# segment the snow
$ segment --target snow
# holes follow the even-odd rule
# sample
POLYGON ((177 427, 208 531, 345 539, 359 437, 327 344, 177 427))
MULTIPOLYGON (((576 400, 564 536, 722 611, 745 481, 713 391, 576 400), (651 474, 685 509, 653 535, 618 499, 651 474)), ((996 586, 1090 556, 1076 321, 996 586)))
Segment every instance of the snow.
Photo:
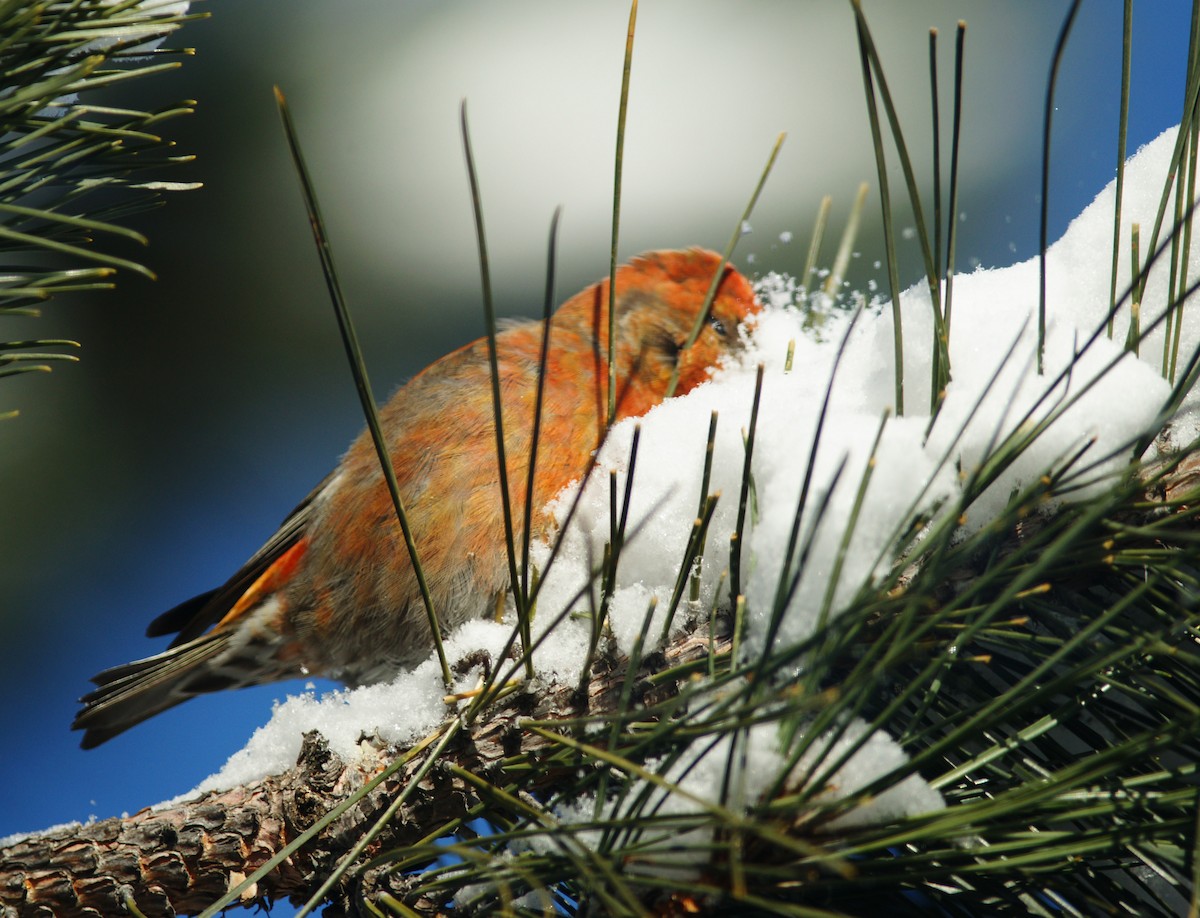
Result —
MULTIPOLYGON (((628 651, 643 631, 646 612, 656 602, 647 641, 657 642, 700 500, 705 440, 712 412, 718 413, 709 493, 720 492, 699 572, 700 600, 674 614, 675 625, 726 600, 730 533, 734 529, 757 364, 765 368, 753 468, 759 514, 747 526, 742 567, 748 611, 747 653, 761 650, 822 406, 842 339, 846 349, 833 381, 798 542, 812 546, 777 639, 788 644, 809 637, 822 619, 839 614, 855 591, 888 568, 893 535, 914 516, 958 497, 962 480, 1002 437, 1057 414, 1049 428, 967 513, 966 527, 986 526, 1013 490, 1085 447, 1092 489, 1128 462, 1130 443, 1156 428, 1172 386, 1162 378, 1163 329, 1157 328, 1141 343, 1140 358, 1123 352, 1130 307, 1118 311, 1113 342, 1102 333, 1109 304, 1114 189, 1110 184, 1047 252, 1047 331, 1044 375, 1035 373, 1038 288, 1038 260, 955 277, 950 351, 953 374, 939 418, 929 433, 931 306, 923 281, 901 295, 905 353, 905 416, 895 417, 891 305, 872 302, 852 325, 848 311, 825 308, 813 329, 788 304, 798 296, 793 279, 769 274, 759 284, 765 311, 746 335, 745 353, 710 383, 656 408, 643 418, 626 542, 611 606, 612 632, 621 651, 628 651), (794 343, 791 371, 785 368, 786 353, 794 343)), ((287 700, 224 769, 196 790, 226 788, 291 766, 305 730, 320 729, 338 755, 352 759, 362 734, 378 733, 387 742, 407 743, 429 732, 448 712, 435 665, 429 662, 386 685, 287 700)), ((587 608, 588 572, 598 566, 608 534, 610 471, 623 494, 635 421, 614 427, 565 535, 560 558, 546 571, 549 546, 536 546, 535 559, 544 575, 534 636, 555 625, 536 653, 538 680, 575 683, 587 651, 589 626, 559 612, 587 608)), ((893 739, 854 720, 817 739, 787 780, 811 780, 812 757, 831 744, 830 762, 855 743, 859 747, 825 783, 821 799, 840 799, 903 765, 905 754, 893 739)), ((1129 223, 1140 222, 1145 254, 1176 134, 1172 129, 1134 155, 1126 170, 1118 296, 1129 283, 1129 223)), ((662 804, 683 812, 718 802, 728 750, 700 746, 665 770, 685 790, 662 804)), ((839 826, 886 821, 941 808, 939 793, 914 774, 841 818, 839 826)), ((746 806, 775 781, 785 760, 776 728, 762 724, 745 734, 748 753, 741 785, 746 806)), ((481 648, 498 655, 509 636, 511 625, 475 621, 450 636, 451 663, 481 648)), ((1152 270, 1141 310, 1142 328, 1152 326, 1166 308, 1166 263, 1152 270)), ((1195 432, 1196 398, 1190 397, 1173 425, 1176 447, 1195 432)), ((1200 343, 1199 323, 1185 319, 1179 360, 1182 367, 1200 343)), ((576 493, 570 488, 552 506, 562 524, 576 493)), ((594 802, 577 806, 580 820, 594 816, 594 802)), ((1200 233, 1189 260, 1200 266, 1200 233)))
MULTIPOLYGON (((20 832, 0 837, 0 850, 8 849, 20 842, 28 841, 62 832, 76 830, 85 824, 77 820, 53 825, 31 832, 20 832)), ((95 817, 91 817, 86 824, 90 825, 95 821, 95 817)))
MULTIPOLYGON (((657 785, 643 801, 634 793, 597 809, 594 795, 587 795, 565 802, 556 814, 564 824, 592 824, 652 813, 663 819, 660 826, 647 828, 637 842, 644 856, 627 860, 627 869, 684 879, 698 876, 695 851, 705 851, 711 843, 711 832, 704 828, 683 828, 709 810, 742 811, 762 798, 782 775, 786 793, 814 790, 814 806, 848 797, 866 788, 879 775, 903 766, 907 758, 897 745, 878 731, 871 733, 866 723, 854 718, 839 734, 822 734, 791 768, 779 747, 775 724, 759 723, 734 737, 702 738, 672 762, 646 763, 669 786, 657 785), (863 746, 828 774, 823 773, 859 743, 863 746), (822 785, 809 787, 818 776, 822 785), (721 801, 721 788, 728 795, 721 801)), ((824 826, 825 831, 890 821, 910 813, 942 809, 941 795, 915 775, 911 775, 824 826)), ((533 836, 512 847, 515 853, 526 849, 548 855, 561 845, 561 839, 533 836)), ((600 844, 601 830, 583 827, 572 832, 575 840, 594 847, 600 844)))

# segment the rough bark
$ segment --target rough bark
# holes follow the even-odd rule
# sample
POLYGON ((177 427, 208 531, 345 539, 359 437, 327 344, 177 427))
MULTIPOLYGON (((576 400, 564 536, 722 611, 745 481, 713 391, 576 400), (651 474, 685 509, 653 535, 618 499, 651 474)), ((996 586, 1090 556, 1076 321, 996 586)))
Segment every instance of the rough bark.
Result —
MULTIPOLYGON (((404 751, 363 741, 361 759, 343 763, 316 732, 307 735, 296 766, 288 772, 228 791, 215 792, 166 809, 146 809, 128 817, 63 828, 25 838, 0 853, 0 907, 4 918, 136 915, 125 907, 129 901, 147 918, 198 913, 244 879, 404 751)), ((244 896, 243 905, 264 904, 286 898, 305 900, 410 780, 423 761, 421 755, 300 849, 244 896)), ((563 686, 553 691, 515 694, 462 734, 445 757, 470 771, 487 776, 508 755, 537 752, 548 741, 519 727, 518 718, 555 719, 578 716, 583 709, 578 691, 563 686)), ((433 769, 367 852, 403 846, 425 836, 429 829, 466 812, 478 800, 471 788, 445 770, 433 769)), ((589 687, 587 712, 614 711, 625 675, 625 666, 606 667, 601 659, 589 687)), ((642 675, 696 658, 708 652, 708 636, 695 635, 646 660, 642 675)), ((565 778, 551 769, 531 777, 530 791, 565 778)), ((654 694, 675 692, 669 681, 644 689, 654 694)))

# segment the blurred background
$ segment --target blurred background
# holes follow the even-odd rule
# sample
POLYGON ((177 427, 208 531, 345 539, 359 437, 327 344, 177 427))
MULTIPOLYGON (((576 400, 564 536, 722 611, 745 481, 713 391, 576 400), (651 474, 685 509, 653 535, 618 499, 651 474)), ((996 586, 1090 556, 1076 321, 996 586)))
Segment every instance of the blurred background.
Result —
MULTIPOLYGON (((136 87, 124 104, 152 107, 194 97, 199 112, 165 127, 198 160, 165 177, 206 183, 135 222, 152 242, 139 256, 158 273, 157 283, 126 276, 114 294, 53 300, 40 320, 3 329, 4 336, 68 337, 82 341, 82 363, 0 385, 0 408, 22 411, 0 428, 0 642, 1 647, 0 835, 131 811, 187 791, 224 762, 298 683, 217 695, 186 704, 87 754, 68 727, 92 673, 166 647, 142 634, 152 616, 229 576, 326 473, 362 423, 273 103, 272 83, 287 91, 317 186, 343 280, 380 398, 433 359, 482 333, 478 269, 457 121, 459 99, 468 98, 500 313, 509 316, 540 311, 547 226, 554 205, 563 204, 559 299, 607 273, 614 136, 628 2, 361 0, 353 4, 299 0, 211 1, 195 6, 212 17, 185 27, 172 42, 198 51, 179 71, 136 87)), ((623 258, 651 248, 725 245, 779 130, 789 137, 734 262, 748 272, 800 270, 820 196, 835 197, 827 260, 860 180, 872 185, 854 280, 883 282, 876 185, 852 13, 840 0, 646 0, 640 11, 631 86, 621 232, 623 258)), ((865 5, 917 164, 929 164, 928 28, 939 27, 944 136, 948 145, 955 23, 967 20, 959 267, 997 266, 1032 257, 1037 250, 1041 127, 1051 51, 1069 3, 999 4, 985 0, 866 0, 865 5)), ((1121 46, 1121 4, 1084 4, 1064 58, 1055 114, 1050 223, 1053 239, 1114 175, 1121 46)), ((1129 152, 1180 120, 1190 3, 1162 0, 1136 7, 1129 152)))

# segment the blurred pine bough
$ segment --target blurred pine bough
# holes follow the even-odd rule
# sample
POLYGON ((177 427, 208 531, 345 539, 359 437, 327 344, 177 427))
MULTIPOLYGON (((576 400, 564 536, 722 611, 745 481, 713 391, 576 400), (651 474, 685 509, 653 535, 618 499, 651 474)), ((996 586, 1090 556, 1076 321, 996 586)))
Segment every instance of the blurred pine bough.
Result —
MULTIPOLYGON (((138 111, 118 105, 124 83, 177 68, 186 50, 160 48, 161 42, 191 18, 188 2, 124 2, 96 0, 83 3, 8 3, 0 12, 0 135, 0 315, 37 315, 36 305, 56 294, 110 288, 119 269, 154 276, 146 266, 105 252, 104 238, 121 237, 145 244, 145 237, 121 224, 130 215, 158 204, 165 192, 199 187, 196 183, 171 182, 157 178, 164 168, 188 162, 159 131, 163 123, 191 111, 191 101, 156 111, 138 111)), ((4 340, 0 336, 0 376, 49 369, 48 361, 76 359, 67 351, 75 342, 63 340, 4 340)))

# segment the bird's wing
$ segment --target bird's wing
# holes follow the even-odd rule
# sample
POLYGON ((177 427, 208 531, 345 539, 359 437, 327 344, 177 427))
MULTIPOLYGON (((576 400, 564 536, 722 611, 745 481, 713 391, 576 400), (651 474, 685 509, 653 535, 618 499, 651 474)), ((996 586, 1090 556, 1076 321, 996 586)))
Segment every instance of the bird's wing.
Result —
POLYGON ((198 637, 224 617, 273 564, 299 543, 306 533, 312 515, 314 501, 335 476, 331 473, 289 514, 280 527, 260 549, 222 586, 189 599, 156 617, 147 627, 146 636, 156 637, 178 632, 169 647, 174 648, 198 637))

